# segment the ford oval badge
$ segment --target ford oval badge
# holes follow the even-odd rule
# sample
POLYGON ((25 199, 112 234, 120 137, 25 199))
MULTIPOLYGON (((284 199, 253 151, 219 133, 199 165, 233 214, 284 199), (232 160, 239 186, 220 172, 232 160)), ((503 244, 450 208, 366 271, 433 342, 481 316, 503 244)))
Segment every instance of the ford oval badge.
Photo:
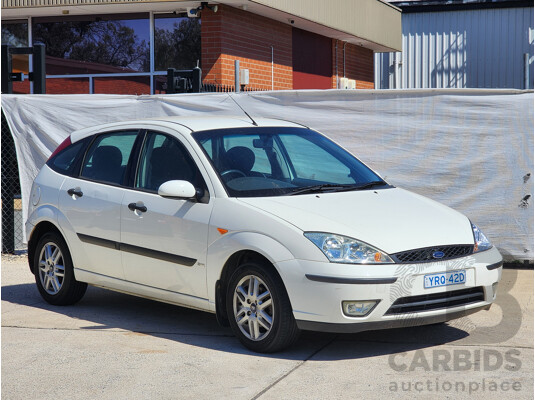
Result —
POLYGON ((439 259, 443 258, 445 254, 443 253, 445 252, 439 251, 434 251, 432 255, 434 259, 439 259))

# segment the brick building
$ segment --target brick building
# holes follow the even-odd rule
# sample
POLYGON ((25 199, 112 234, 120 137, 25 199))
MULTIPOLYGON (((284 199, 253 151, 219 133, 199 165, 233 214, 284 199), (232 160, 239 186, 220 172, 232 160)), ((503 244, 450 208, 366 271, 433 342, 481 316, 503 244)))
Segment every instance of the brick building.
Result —
MULTIPOLYGON (((2 0, 2 44, 25 46, 40 42, 46 45, 47 94, 79 93, 151 94, 164 92, 166 68, 191 69, 197 65, 201 66, 203 83, 233 86, 235 77, 235 60, 240 60, 240 69, 249 71, 248 89, 267 90, 300 89, 326 89, 342 87, 374 88, 374 53, 401 50, 401 14, 399 9, 379 0, 223 0, 212 3, 184 1, 102 0, 2 0)), ((15 55, 13 61, 14 70, 29 73, 28 56, 15 55)), ((27 81, 14 83, 14 92, 31 93, 31 84, 27 81)))

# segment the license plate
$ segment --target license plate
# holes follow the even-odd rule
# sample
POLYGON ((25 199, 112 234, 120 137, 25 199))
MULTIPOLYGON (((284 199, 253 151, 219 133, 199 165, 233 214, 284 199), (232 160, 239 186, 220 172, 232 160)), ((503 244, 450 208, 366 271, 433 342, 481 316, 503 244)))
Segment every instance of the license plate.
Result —
POLYGON ((430 288, 451 285, 461 284, 466 282, 466 273, 463 269, 459 271, 454 271, 424 276, 424 288, 430 288))

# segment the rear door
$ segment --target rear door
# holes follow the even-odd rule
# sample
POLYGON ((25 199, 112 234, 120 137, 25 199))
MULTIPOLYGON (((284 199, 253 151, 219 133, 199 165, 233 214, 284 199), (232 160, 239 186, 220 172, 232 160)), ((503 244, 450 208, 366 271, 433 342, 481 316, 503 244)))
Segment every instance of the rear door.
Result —
POLYGON ((75 267, 87 271, 121 279, 124 278, 120 251, 118 251, 120 240, 120 211, 125 189, 123 185, 126 175, 127 166, 138 134, 138 130, 128 130, 101 134, 96 136, 85 155, 81 168, 79 176, 66 178, 61 188, 59 198, 59 206, 66 220, 59 223, 68 229, 72 238, 71 243, 76 243, 74 250, 76 263, 75 267))
POLYGON ((188 143, 166 133, 149 131, 146 135, 132 189, 126 190, 121 207, 121 247, 126 280, 161 289, 205 299, 207 295, 206 282, 206 254, 208 235, 208 226, 212 208, 205 173, 198 165, 199 160, 188 143), (163 183, 170 180, 187 180, 204 193, 198 201, 163 198, 157 194, 158 187, 163 183))

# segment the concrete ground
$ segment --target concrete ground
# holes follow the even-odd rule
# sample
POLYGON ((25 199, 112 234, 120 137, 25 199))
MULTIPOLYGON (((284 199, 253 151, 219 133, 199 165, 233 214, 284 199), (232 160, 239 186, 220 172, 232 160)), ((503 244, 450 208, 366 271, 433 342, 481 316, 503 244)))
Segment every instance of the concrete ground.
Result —
POLYGON ((54 307, 44 302, 38 293, 24 257, 2 257, 1 270, 2 357, 1 388, 2 399, 305 399, 421 398, 533 399, 533 270, 504 270, 496 304, 491 309, 442 325, 338 335, 304 332, 296 346, 284 352, 271 355, 259 355, 244 349, 227 328, 219 327, 213 315, 90 287, 81 302, 74 306, 54 307))

